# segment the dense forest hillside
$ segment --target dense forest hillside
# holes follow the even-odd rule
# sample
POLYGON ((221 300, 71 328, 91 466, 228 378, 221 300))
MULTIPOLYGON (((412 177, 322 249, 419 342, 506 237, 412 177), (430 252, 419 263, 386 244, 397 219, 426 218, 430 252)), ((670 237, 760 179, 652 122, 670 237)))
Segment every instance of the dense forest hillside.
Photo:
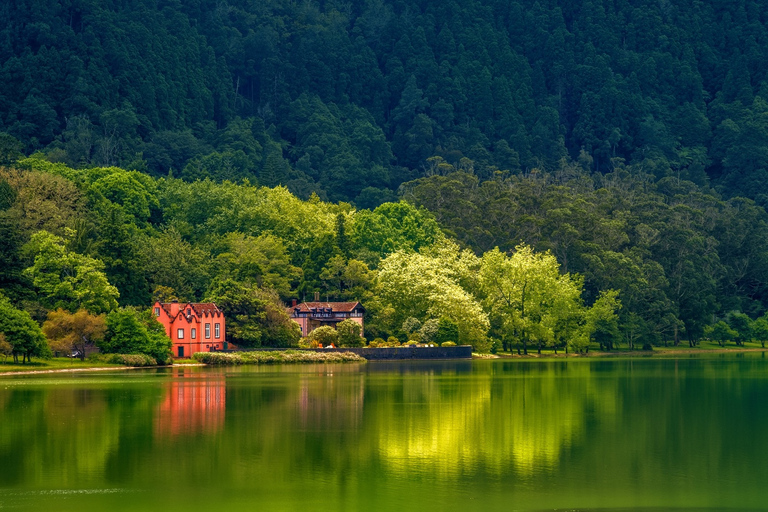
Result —
POLYGON ((768 180, 768 5, 759 1, 639 0, 477 0, 434 2, 412 0, 320 1, 144 0, 122 1, 60 0, 56 2, 20 1, 0 5, 4 23, 0 36, 0 128, 22 142, 24 153, 42 149, 51 159, 73 165, 113 165, 182 178, 248 179, 269 186, 283 184, 304 199, 314 191, 324 199, 353 201, 366 208, 392 198, 400 183, 440 171, 426 160, 434 155, 485 180, 498 169, 517 173, 532 169, 555 170, 563 158, 584 161, 592 172, 611 172, 618 161, 640 165, 658 179, 672 175, 705 186, 711 183, 727 196, 744 195, 765 205, 768 180))
POLYGON ((768 5, 755 1, 639 0, 566 2, 553 0, 468 0, 460 3, 398 0, 287 2, 140 0, 120 1, 60 0, 54 4, 24 0, 0 5, 6 23, 0 31, 0 304, 41 323, 56 309, 120 315, 158 299, 213 300, 239 313, 231 332, 242 345, 291 345, 299 338, 284 312, 281 300, 313 296, 366 302, 366 336, 468 342, 483 350, 529 343, 584 351, 590 343, 635 346, 686 340, 693 346, 704 335, 722 342, 768 338, 768 5))

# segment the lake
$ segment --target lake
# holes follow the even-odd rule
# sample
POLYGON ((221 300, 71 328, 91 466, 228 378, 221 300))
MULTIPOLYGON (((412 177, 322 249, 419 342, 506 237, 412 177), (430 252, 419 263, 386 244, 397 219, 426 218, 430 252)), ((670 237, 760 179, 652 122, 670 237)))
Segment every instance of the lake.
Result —
POLYGON ((195 367, 82 374, 29 375, 0 378, 0 508, 14 510, 100 511, 149 510, 283 511, 564 510, 623 509, 750 510, 768 507, 768 360, 763 353, 662 358, 402 362, 331 365, 212 368, 195 367))

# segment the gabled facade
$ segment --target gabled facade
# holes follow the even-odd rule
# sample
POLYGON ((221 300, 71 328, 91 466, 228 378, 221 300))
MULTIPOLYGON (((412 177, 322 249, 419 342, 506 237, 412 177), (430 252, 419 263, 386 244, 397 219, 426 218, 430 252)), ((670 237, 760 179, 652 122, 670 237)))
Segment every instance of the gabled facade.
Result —
POLYGON ((301 329, 301 334, 304 338, 313 330, 321 326, 327 325, 335 328, 338 323, 346 319, 350 319, 360 324, 361 328, 361 335, 363 335, 365 310, 359 302, 303 302, 298 304, 294 299, 292 305, 286 308, 290 318, 298 323, 301 329))
POLYGON ((153 312, 158 321, 164 325, 167 334, 173 342, 173 351, 174 357, 189 357, 196 352, 205 352, 226 349, 225 332, 225 318, 223 312, 213 303, 180 303, 175 301, 168 303, 156 302, 153 307, 153 312))

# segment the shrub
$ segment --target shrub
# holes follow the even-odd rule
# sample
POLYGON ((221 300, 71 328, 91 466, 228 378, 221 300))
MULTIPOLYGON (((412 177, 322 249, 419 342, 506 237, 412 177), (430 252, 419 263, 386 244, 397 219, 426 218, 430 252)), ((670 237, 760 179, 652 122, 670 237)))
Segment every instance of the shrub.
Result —
POLYGON ((328 363, 351 362, 362 362, 366 359, 350 352, 330 352, 316 351, 288 350, 284 351, 262 351, 229 353, 217 352, 200 352, 193 354, 193 359, 205 364, 213 365, 271 364, 280 363, 328 363))
POLYGON ((94 362, 101 362, 111 364, 119 364, 127 366, 136 367, 157 366, 158 362, 153 358, 145 354, 94 354, 88 357, 88 360, 94 362))
POLYGON ((397 337, 393 336, 389 336, 386 343, 386 346, 391 347, 396 347, 400 346, 400 341, 397 337))
POLYGON ((456 346, 456 343, 452 341, 445 341, 439 346, 444 347, 452 347, 456 346))
POLYGON ((411 340, 406 343, 406 345, 410 347, 417 346, 420 344, 416 341, 411 340))
POLYGON ((299 348, 303 349, 318 348, 319 345, 317 340, 311 340, 308 338, 303 338, 299 341, 298 346, 299 348))

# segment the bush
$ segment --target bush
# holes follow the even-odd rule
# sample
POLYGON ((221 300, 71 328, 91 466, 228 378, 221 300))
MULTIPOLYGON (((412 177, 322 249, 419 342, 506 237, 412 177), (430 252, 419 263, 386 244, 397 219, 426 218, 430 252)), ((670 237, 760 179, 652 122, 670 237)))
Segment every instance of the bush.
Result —
POLYGON ((420 344, 416 341, 411 341, 413 340, 406 342, 406 345, 410 347, 417 346, 420 344))
POLYGON ((157 366, 158 362, 153 358, 145 354, 95 354, 88 357, 88 360, 94 362, 101 362, 111 364, 119 364, 132 367, 138 367, 157 366))
POLYGON ((301 349, 303 349, 318 348, 318 344, 319 345, 317 340, 311 340, 308 338, 303 338, 299 341, 298 346, 301 349))
POLYGON ((217 352, 200 352, 193 354, 192 358, 204 364, 213 365, 271 364, 282 363, 329 363, 352 362, 362 362, 366 359, 350 352, 334 352, 290 350, 283 351, 262 351, 229 353, 217 352))
POLYGON ((452 341, 445 341, 439 346, 444 347, 455 347, 456 345, 456 343, 452 341))
POLYGON ((387 340, 386 345, 388 347, 397 347, 401 345, 400 341, 397 337, 393 336, 389 336, 387 340))
POLYGON ((327 326, 321 326, 310 332, 308 336, 308 342, 320 344, 324 347, 329 347, 331 344, 338 345, 339 337, 339 333, 333 327, 327 326))

